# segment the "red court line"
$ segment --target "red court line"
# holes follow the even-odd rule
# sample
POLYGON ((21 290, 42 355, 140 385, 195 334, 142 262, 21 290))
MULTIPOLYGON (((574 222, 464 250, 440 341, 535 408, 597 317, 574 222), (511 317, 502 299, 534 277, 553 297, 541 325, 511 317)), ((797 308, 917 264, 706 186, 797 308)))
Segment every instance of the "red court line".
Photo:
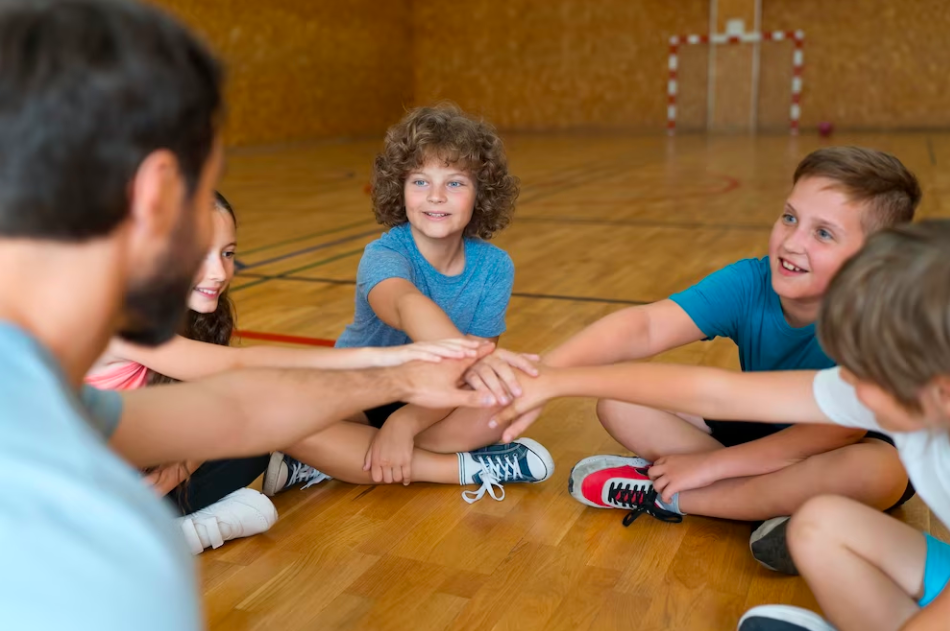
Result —
POLYGON ((273 333, 250 331, 242 331, 235 331, 235 336, 246 339, 311 346, 330 347, 334 347, 335 341, 317 338, 298 336, 293 336, 273 333))

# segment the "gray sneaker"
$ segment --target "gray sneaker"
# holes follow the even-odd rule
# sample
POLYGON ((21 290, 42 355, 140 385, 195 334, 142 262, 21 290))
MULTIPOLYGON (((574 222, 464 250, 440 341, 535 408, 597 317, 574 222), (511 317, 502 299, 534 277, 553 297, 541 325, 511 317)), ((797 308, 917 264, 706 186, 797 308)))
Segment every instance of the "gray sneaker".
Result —
POLYGON ((798 575, 798 571, 795 565, 786 541, 786 533, 789 517, 778 517, 766 521, 753 531, 750 540, 750 548, 753 558, 765 567, 771 570, 790 575, 798 575))
POLYGON ((264 475, 262 490, 264 494, 269 497, 300 484, 305 483, 303 489, 333 478, 281 452, 273 452, 268 467, 264 475))

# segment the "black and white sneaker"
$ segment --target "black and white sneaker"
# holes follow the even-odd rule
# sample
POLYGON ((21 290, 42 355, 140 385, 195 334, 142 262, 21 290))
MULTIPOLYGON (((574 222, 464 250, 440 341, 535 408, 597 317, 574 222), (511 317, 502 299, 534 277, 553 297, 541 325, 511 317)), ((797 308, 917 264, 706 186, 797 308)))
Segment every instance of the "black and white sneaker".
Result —
POLYGON ((768 569, 790 575, 799 575, 787 544, 786 533, 789 517, 778 517, 766 521, 754 530, 750 538, 750 549, 755 560, 768 569))
POLYGON ((796 607, 781 605, 764 605, 749 610, 741 619, 738 626, 738 631, 835 631, 835 628, 820 616, 814 612, 796 607))
POLYGON ((268 467, 264 475, 262 490, 264 494, 269 497, 300 484, 305 483, 303 489, 333 478, 281 452, 273 452, 268 467))

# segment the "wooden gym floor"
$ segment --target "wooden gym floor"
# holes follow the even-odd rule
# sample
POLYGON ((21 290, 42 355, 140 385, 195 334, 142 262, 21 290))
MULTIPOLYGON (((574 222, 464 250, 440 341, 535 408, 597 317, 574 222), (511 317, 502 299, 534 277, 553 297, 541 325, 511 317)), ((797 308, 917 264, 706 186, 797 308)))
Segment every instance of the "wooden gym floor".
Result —
MULTIPOLYGON (((678 526, 643 518, 624 529, 621 511, 587 509, 569 497, 565 482, 575 461, 592 454, 623 452, 596 421, 591 400, 563 400, 553 403, 528 434, 549 448, 558 466, 554 478, 541 485, 508 485, 503 503, 487 498, 471 506, 462 501, 458 486, 359 487, 333 481, 275 497, 280 519, 268 533, 229 544, 199 557, 210 629, 400 629, 730 630, 748 607, 769 602, 817 607, 804 582, 761 569, 748 554, 749 525, 690 516, 678 526)), ((522 178, 522 193, 513 225, 494 240, 514 258, 516 279, 503 346, 542 353, 614 309, 661 299, 736 259, 765 255, 770 227, 780 212, 797 160, 825 142, 814 137, 681 137, 508 135, 512 171, 522 178)), ((365 189, 378 141, 233 150, 222 189, 235 206, 239 220, 239 260, 248 266, 233 283, 242 330, 333 340, 352 317, 355 274, 362 248, 379 234, 365 189)), ((834 143, 867 145, 893 152, 920 176, 925 194, 919 217, 950 216, 949 134, 835 136, 834 143)), ((691 345, 661 357, 667 361, 739 367, 732 342, 719 340, 691 345)), ((948 535, 916 497, 897 516, 923 529, 948 535)))

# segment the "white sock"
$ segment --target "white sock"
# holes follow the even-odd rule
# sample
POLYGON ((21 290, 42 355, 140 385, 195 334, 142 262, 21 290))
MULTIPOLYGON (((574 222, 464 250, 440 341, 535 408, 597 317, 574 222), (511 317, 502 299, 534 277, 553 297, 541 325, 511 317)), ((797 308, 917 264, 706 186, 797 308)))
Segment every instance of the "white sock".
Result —
POLYGON ((472 457, 470 453, 467 452, 457 453, 459 464, 459 485, 470 485, 475 484, 474 475, 482 471, 482 465, 472 457))

